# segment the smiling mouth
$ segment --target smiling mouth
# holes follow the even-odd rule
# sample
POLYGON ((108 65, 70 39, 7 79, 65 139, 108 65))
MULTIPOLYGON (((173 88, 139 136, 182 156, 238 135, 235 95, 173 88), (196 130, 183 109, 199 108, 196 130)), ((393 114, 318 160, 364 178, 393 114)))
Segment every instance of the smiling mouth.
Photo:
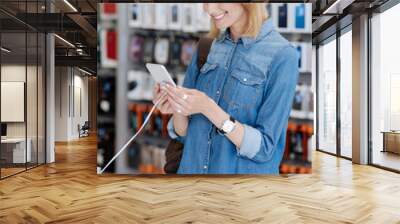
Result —
POLYGON ((224 17, 226 13, 222 13, 220 14, 212 17, 216 20, 220 20, 224 17))

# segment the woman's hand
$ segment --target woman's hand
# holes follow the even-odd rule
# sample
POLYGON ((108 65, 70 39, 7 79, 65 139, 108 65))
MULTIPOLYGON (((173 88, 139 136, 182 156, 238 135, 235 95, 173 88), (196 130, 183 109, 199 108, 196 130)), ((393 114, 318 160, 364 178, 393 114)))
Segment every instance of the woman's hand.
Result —
POLYGON ((186 116, 199 113, 204 113, 207 109, 209 104, 210 98, 204 93, 195 89, 189 89, 182 87, 174 87, 170 85, 166 85, 166 91, 168 95, 168 99, 169 105, 175 113, 177 113, 186 116))
POLYGON ((163 114, 170 114, 174 112, 170 105, 170 104, 168 101, 168 96, 166 91, 161 89, 160 86, 160 84, 156 83, 155 87, 153 89, 153 94, 154 98, 152 102, 155 104, 156 104, 159 99, 161 99, 157 107, 161 112, 163 114), (160 98, 162 98, 163 96, 163 99, 160 98))

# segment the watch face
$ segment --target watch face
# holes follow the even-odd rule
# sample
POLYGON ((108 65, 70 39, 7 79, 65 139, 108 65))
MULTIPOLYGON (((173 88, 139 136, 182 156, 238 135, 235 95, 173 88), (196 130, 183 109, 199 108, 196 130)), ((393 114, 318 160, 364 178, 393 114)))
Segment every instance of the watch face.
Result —
POLYGON ((233 121, 229 120, 228 120, 224 122, 222 129, 225 133, 229 133, 234 129, 235 125, 235 123, 233 121))

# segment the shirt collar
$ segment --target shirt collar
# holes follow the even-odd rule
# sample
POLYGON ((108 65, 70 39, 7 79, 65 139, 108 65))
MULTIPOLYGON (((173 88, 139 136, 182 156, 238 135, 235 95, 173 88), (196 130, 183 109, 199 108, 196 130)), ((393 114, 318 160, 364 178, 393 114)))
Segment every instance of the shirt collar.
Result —
MULTIPOLYGON (((241 40, 244 46, 247 47, 248 47, 255 42, 261 39, 262 39, 274 29, 273 23, 271 19, 267 19, 263 24, 260 31, 257 36, 256 38, 250 37, 243 37, 239 38, 239 42, 241 40)), ((230 36, 229 28, 227 28, 218 36, 217 41, 219 41, 221 42, 227 39, 233 42, 233 41, 230 36)))

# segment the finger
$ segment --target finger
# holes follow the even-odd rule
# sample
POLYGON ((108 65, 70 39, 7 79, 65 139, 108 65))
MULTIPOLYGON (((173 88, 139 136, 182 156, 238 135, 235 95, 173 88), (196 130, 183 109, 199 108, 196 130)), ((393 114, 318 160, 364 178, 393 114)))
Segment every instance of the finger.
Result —
POLYGON ((160 111, 164 113, 168 112, 168 108, 170 107, 169 103, 165 103, 161 105, 160 106, 160 111))
POLYGON ((155 103, 158 102, 160 98, 160 95, 159 94, 155 94, 153 100, 152 99, 153 104, 157 104, 155 103))
POLYGON ((188 111, 187 109, 175 101, 171 98, 168 98, 169 103, 171 107, 175 112, 182 113, 187 113, 188 111))
POLYGON ((169 97, 171 97, 175 98, 179 97, 175 90, 171 89, 167 88, 169 89, 166 89, 166 92, 169 97))
POLYGON ((183 99, 182 97, 175 95, 171 96, 169 96, 170 100, 174 101, 177 104, 186 109, 189 109, 189 103, 188 101, 183 99))
POLYGON ((188 88, 184 87, 178 86, 176 88, 179 92, 186 93, 190 92, 192 90, 197 90, 195 89, 188 88))
POLYGON ((197 95, 202 92, 196 89, 186 89, 186 92, 191 95, 197 95))
POLYGON ((169 104, 168 99, 166 96, 165 101, 164 99, 162 103, 160 103, 160 109, 164 112, 168 110, 170 106, 170 102, 169 104))
POLYGON ((157 103, 157 108, 161 109, 164 104, 168 102, 168 97, 162 97, 164 98, 159 98, 155 103, 154 101, 155 106, 157 103))
POLYGON ((182 91, 176 88, 167 88, 167 92, 169 95, 170 96, 175 98, 178 102, 182 99, 183 99, 186 94, 186 97, 189 95, 185 93, 187 91, 182 91))
POLYGON ((167 94, 166 90, 161 88, 156 95, 157 99, 161 99, 159 98, 166 96, 167 94))
POLYGON ((174 106, 176 109, 178 105, 179 109, 185 108, 186 110, 186 106, 178 102, 172 97, 168 97, 168 102, 172 105, 170 106, 174 106))
POLYGON ((160 91, 160 88, 158 84, 156 84, 153 89, 153 95, 158 95, 160 91))

